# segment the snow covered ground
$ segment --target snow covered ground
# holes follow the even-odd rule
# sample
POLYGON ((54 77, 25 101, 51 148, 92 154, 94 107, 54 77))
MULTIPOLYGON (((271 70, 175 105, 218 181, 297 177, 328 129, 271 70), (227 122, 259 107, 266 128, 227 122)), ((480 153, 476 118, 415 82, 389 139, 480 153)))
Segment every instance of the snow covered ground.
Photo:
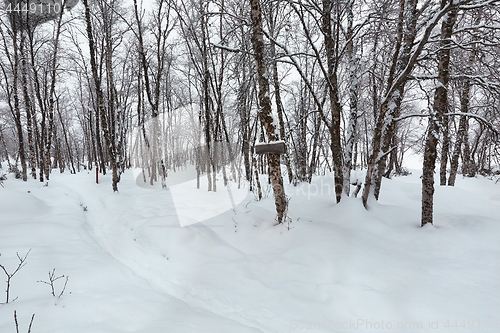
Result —
MULTIPOLYGON (((332 176, 316 177, 311 185, 288 186, 291 224, 274 226, 274 202, 270 196, 257 203, 252 193, 242 196, 233 188, 236 201, 224 212, 218 211, 202 222, 181 227, 178 212, 205 210, 213 195, 202 190, 188 192, 145 188, 137 185, 130 171, 122 175, 119 193, 112 193, 109 177, 101 177, 100 185, 94 184, 93 172, 74 175, 53 173, 48 188, 33 180, 24 183, 9 177, 0 190, 0 265, 13 272, 19 263, 16 252, 22 256, 30 250, 25 266, 11 280, 10 295, 15 301, 0 305, 0 333, 15 332, 13 312, 17 311, 20 332, 26 332, 31 316, 35 314, 31 333, 91 333, 146 332, 150 333, 347 332, 500 332, 500 185, 484 178, 458 179, 456 187, 436 187, 435 226, 419 227, 420 205, 420 171, 413 170, 412 176, 384 180, 380 201, 365 212, 359 199, 345 198, 340 205, 334 204, 332 176), (57 275, 70 276, 62 297, 52 297, 50 286, 39 281, 48 281, 48 272, 55 268, 57 275)), ((54 283, 57 294, 65 284, 62 277, 54 283)), ((0 270, 0 290, 4 290, 6 275, 0 270)), ((228 194, 221 182, 217 192, 228 194)), ((0 302, 5 302, 5 293, 1 291, 0 302)))

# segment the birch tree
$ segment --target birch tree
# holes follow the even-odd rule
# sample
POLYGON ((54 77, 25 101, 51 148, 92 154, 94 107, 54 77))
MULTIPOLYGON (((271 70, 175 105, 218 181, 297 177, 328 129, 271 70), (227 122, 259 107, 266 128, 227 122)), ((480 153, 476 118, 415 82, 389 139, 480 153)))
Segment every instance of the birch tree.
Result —
MULTIPOLYGON (((434 183, 434 172, 437 153, 437 147, 443 116, 448 111, 448 86, 450 75, 449 71, 450 67, 450 50, 451 38, 456 20, 457 13, 457 9, 453 8, 444 19, 441 25, 441 35, 440 48, 438 54, 438 73, 437 86, 435 90, 433 107, 430 114, 424 153, 422 180, 422 197, 421 224, 422 228, 427 223, 433 223, 433 205, 434 183)), ((442 8, 453 3, 452 1, 448 2, 442 0, 442 8)))
MULTIPOLYGON (((279 138, 276 132, 276 127, 272 115, 271 101, 269 93, 269 74, 265 57, 264 38, 260 0, 249 0, 251 8, 251 17, 253 33, 252 34, 252 42, 257 73, 257 77, 259 88, 258 96, 259 104, 258 116, 264 128, 269 141, 275 141, 279 138)), ((286 198, 284 189, 280 166, 280 155, 270 153, 268 159, 270 173, 270 177, 274 195, 278 223, 284 222, 288 202, 286 198)))
POLYGON ((389 151, 383 149, 387 144, 390 132, 393 125, 394 116, 403 95, 405 86, 411 73, 428 42, 434 27, 440 22, 442 17, 459 5, 455 3, 446 3, 442 6, 430 8, 424 16, 421 10, 417 10, 417 0, 402 0, 400 3, 400 24, 409 26, 408 30, 402 28, 397 31, 406 31, 406 37, 402 36, 397 38, 402 40, 406 38, 408 43, 401 53, 397 46, 392 61, 392 68, 401 68, 394 77, 389 76, 387 87, 378 112, 372 142, 371 154, 368 160, 368 167, 364 183, 363 195, 362 196, 364 206, 368 208, 368 199, 371 197, 377 198, 380 190, 380 185, 377 185, 377 178, 381 180, 382 166, 380 162, 384 160, 389 151), (417 28, 420 28, 420 38, 415 44, 408 42, 414 38, 417 28))
POLYGON ((3 47, 4 55, 8 60, 7 64, 2 63, 0 64, 5 84, 5 87, 7 95, 7 101, 16 129, 18 144, 18 152, 21 165, 21 173, 23 181, 27 181, 27 172, 26 151, 25 147, 23 125, 21 115, 21 100, 19 94, 20 89, 19 85, 20 81, 19 77, 21 61, 21 57, 19 49, 19 40, 20 30, 15 20, 11 20, 11 24, 10 26, 2 20, 0 30, 3 40, 3 47), (11 41, 10 46, 8 43, 9 39, 11 41))
MULTIPOLYGON (((139 57, 139 63, 141 68, 139 78, 145 82, 138 83, 138 88, 146 91, 146 99, 151 111, 151 119, 147 122, 150 126, 149 131, 151 131, 147 137, 144 137, 145 143, 148 150, 150 171, 150 184, 157 180, 158 175, 162 178, 162 186, 165 187, 166 176, 165 153, 161 141, 159 114, 168 111, 161 108, 164 97, 164 83, 167 79, 171 58, 168 51, 169 44, 168 39, 175 26, 171 13, 171 8, 168 3, 161 1, 156 2, 154 6, 151 21, 147 26, 151 27, 149 33, 152 37, 153 50, 149 51, 145 46, 146 33, 142 16, 142 12, 138 5, 137 0, 134 0, 134 12, 136 29, 135 36, 137 40, 139 57)), ((144 136, 146 132, 145 125, 145 121, 141 121, 144 136)), ((139 90, 138 95, 143 94, 139 90)))
POLYGON ((108 77, 110 95, 105 101, 103 78, 100 74, 98 66, 94 30, 90 12, 90 7, 87 0, 82 0, 85 10, 85 17, 86 31, 89 44, 90 60, 93 83, 95 91, 97 108, 100 119, 100 124, 104 139, 112 174, 112 187, 113 191, 118 191, 119 173, 119 169, 117 163, 117 154, 116 143, 114 134, 115 116, 115 89, 112 74, 112 63, 114 48, 112 41, 111 35, 113 27, 113 13, 107 5, 100 3, 103 15, 103 19, 105 36, 105 50, 103 50, 108 77))

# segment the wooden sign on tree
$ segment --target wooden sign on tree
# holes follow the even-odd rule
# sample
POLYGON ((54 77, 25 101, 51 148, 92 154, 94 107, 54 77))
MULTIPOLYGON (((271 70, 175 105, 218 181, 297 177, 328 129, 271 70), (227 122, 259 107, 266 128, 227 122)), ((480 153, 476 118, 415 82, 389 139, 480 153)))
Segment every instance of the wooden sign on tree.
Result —
POLYGON ((254 151, 257 154, 273 153, 274 154, 284 154, 286 151, 286 149, 284 141, 273 141, 275 142, 263 143, 259 143, 255 144, 254 151))
POLYGON ((4 0, 5 4, 5 10, 9 16, 13 30, 18 31, 36 27, 37 25, 57 19, 61 14, 63 10, 69 10, 76 6, 79 0, 4 0))

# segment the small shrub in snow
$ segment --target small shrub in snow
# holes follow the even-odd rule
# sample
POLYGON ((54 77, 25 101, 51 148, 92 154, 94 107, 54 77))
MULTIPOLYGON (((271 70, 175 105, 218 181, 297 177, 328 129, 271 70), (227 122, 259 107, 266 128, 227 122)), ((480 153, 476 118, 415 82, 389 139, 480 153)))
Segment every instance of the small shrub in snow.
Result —
MULTIPOLYGON (((0 267, 4 272, 7 277, 7 282, 6 280, 7 285, 6 290, 6 299, 5 303, 9 303, 10 297, 10 292, 11 280, 13 276, 23 268, 26 264, 26 260, 31 250, 30 248, 24 257, 21 257, 17 252, 16 255, 19 261, 19 263, 16 269, 11 273, 9 273, 5 267, 5 266, 0 264, 0 267)), ((16 301, 17 297, 16 298, 11 301, 16 301)))
POLYGON ((55 272, 55 267, 53 270, 48 272, 49 281, 41 281, 43 280, 38 281, 38 282, 46 284, 50 286, 51 288, 51 292, 52 296, 56 297, 55 286, 55 281, 56 281, 62 278, 65 278, 65 282, 63 287, 61 291, 58 295, 57 297, 61 297, 64 293, 69 279, 69 276, 65 276, 63 275, 56 277, 55 272))
MULTIPOLYGON (((16 329, 16 333, 19 333, 19 326, 17 317, 17 313, 18 312, 14 311, 14 318, 16 329)), ((35 316, 35 314, 33 314, 30 321, 27 333, 30 333, 31 331, 32 324, 35 316)))

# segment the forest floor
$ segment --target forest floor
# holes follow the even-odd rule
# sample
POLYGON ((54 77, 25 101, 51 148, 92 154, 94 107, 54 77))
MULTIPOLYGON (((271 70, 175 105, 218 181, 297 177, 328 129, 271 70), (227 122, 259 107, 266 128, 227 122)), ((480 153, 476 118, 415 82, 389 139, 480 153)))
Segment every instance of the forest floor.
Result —
MULTIPOLYGON (((26 332, 33 313, 32 333, 140 333, 355 332, 500 332, 500 184, 484 178, 458 179, 455 187, 436 187, 435 224, 420 228, 420 171, 414 170, 411 176, 384 179, 379 203, 371 203, 367 212, 359 199, 345 197, 339 205, 334 204, 331 175, 316 177, 312 184, 289 185, 286 190, 290 199, 289 222, 274 227, 274 203, 268 185, 264 186, 265 199, 259 201, 245 188, 227 190, 220 181, 217 194, 191 188, 150 189, 138 185, 131 171, 122 175, 118 193, 112 193, 109 176, 102 177, 95 185, 93 172, 83 172, 76 175, 52 173, 48 188, 34 180, 23 182, 9 178, 0 189, 0 264, 12 273, 20 263, 16 253, 22 258, 30 250, 26 263, 11 279, 9 304, 0 304, 0 333, 15 333, 14 310, 18 316, 19 332, 26 332), (65 275, 54 283, 56 297, 52 296, 49 281, 49 272, 56 268, 55 277, 65 275), (63 295, 58 297, 67 276, 69 276, 63 295), (226 199, 225 205, 213 204, 226 199)), ((5 302, 6 275, 0 268, 0 302, 5 302)))

